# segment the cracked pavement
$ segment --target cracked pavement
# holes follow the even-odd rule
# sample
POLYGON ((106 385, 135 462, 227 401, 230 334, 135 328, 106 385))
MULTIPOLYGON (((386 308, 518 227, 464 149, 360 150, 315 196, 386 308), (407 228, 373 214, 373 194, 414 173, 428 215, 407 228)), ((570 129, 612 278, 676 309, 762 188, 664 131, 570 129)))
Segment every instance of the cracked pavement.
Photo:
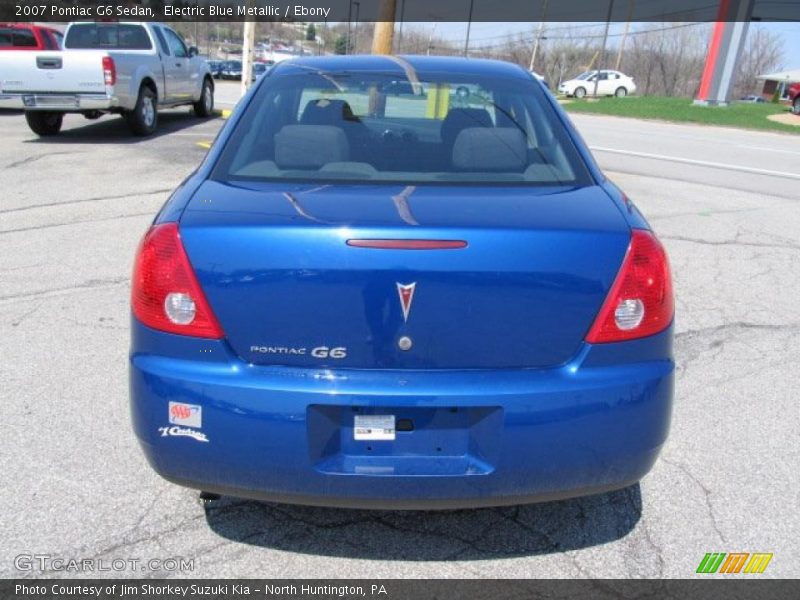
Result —
MULTIPOLYGON (((797 391, 800 387, 800 197, 797 180, 597 152, 598 162, 644 212, 670 252, 676 291, 676 396, 671 435, 653 471, 639 485, 604 495, 528 506, 437 512, 376 512, 264 504, 227 498, 201 506, 195 492, 164 482, 147 466, 131 432, 127 407, 128 281, 135 247, 159 206, 204 155, 197 142, 212 140, 222 120, 198 121, 184 111, 167 111, 158 136, 144 140, 130 137, 121 118, 66 117, 64 136, 40 142, 28 130, 21 115, 0 114, 0 324, 0 426, 4 439, 2 482, 6 494, 0 552, 0 576, 59 576, 59 572, 17 572, 12 559, 19 554, 49 553, 64 558, 194 558, 194 572, 123 572, 135 576, 269 577, 691 577, 706 551, 775 553, 764 577, 793 577, 800 544, 800 495, 797 391)), ((713 153, 715 162, 796 173, 800 150, 794 136, 581 116, 574 119, 590 145, 702 159, 713 153)))

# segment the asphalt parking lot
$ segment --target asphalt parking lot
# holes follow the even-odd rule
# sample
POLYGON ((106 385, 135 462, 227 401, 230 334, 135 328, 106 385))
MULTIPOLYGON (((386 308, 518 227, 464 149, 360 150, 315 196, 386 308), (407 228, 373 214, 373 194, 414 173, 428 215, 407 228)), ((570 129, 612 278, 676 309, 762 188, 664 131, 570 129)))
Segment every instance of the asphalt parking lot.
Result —
MULTIPOLYGON (((164 482, 147 466, 130 429, 127 402, 128 296, 132 258, 139 239, 172 189, 198 164, 224 119, 198 120, 186 109, 162 112, 158 134, 148 139, 132 138, 121 118, 105 117, 95 122, 69 115, 59 138, 37 140, 19 114, 0 114, 0 427, 3 436, 2 485, 5 492, 0 548, 0 577, 43 576, 39 571, 18 571, 14 559, 21 554, 46 554, 66 558, 194 558, 194 570, 100 573, 105 575, 235 577, 691 577, 706 552, 770 552, 775 555, 762 577, 794 577, 800 548, 800 427, 797 394, 800 382, 800 144, 795 136, 586 116, 574 118, 601 165, 641 208, 670 251, 677 296, 676 338, 677 382, 672 432, 661 458, 641 484, 618 492, 555 503, 470 511, 392 513, 281 506, 225 498, 204 508, 194 492, 164 482)), ((217 100, 234 104, 237 88, 231 84, 221 89, 217 100)))

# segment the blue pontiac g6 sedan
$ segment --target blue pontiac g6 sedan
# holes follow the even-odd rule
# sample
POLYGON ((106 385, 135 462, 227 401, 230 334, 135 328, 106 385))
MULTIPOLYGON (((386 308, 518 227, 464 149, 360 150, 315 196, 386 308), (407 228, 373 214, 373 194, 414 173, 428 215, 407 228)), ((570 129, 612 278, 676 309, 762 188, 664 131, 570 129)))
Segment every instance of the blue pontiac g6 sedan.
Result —
POLYGON ((631 485, 650 470, 668 434, 673 391, 671 275, 664 249, 632 203, 603 175, 555 99, 528 71, 503 62, 433 57, 306 57, 281 63, 264 75, 239 105, 200 167, 173 193, 140 243, 133 270, 130 393, 133 427, 151 466, 169 481, 210 493, 302 504, 378 508, 451 508, 531 502, 600 492, 631 485))

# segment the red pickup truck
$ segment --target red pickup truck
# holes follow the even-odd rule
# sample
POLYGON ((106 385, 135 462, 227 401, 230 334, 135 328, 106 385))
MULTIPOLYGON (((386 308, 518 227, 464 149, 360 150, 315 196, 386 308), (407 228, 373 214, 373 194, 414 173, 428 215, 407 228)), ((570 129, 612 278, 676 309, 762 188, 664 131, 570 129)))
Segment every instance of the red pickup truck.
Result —
POLYGON ((0 51, 11 50, 29 50, 33 51, 52 50, 61 50, 63 35, 58 29, 27 23, 0 22, 0 51))
POLYGON ((800 116, 800 82, 792 84, 789 88, 789 98, 791 105, 793 114, 800 116))

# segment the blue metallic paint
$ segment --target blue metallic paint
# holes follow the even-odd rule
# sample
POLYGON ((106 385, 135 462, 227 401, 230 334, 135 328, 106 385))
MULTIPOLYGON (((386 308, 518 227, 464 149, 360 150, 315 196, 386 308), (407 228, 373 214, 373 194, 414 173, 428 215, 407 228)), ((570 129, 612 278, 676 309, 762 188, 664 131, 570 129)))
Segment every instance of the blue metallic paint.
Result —
POLYGON ((412 223, 405 221, 392 200, 404 186, 262 184, 228 185, 211 181, 203 184, 181 218, 181 236, 197 275, 232 347, 243 360, 259 364, 377 368, 493 368, 561 365, 574 355, 606 296, 624 256, 630 237, 628 225, 611 202, 598 202, 600 188, 472 188, 419 186, 407 199, 412 223), (420 252, 354 249, 346 245, 347 238, 392 238, 412 236, 428 239, 460 239, 469 242, 463 250, 420 252), (287 347, 335 346, 348 348, 346 358, 324 361, 307 355, 265 355, 250 351, 253 345, 287 347), (408 323, 402 320, 395 283, 418 283, 408 323), (405 334, 417 342, 414 352, 399 351, 395 341, 405 334))
POLYGON ((670 358, 672 329, 644 341, 583 347, 575 358, 559 368, 449 371, 315 369, 248 365, 235 356, 225 341, 206 341, 156 332, 134 321, 130 377, 133 424, 151 465, 165 478, 197 488, 259 498, 360 507, 389 506, 398 508, 478 506, 574 495, 626 485, 639 479, 649 470, 667 436, 673 389, 673 364, 670 358), (469 440, 452 440, 455 450, 445 447, 438 453, 432 443, 447 444, 447 435, 416 439, 413 431, 400 451, 392 442, 342 443, 350 430, 324 426, 314 412, 325 406, 338 415, 356 407, 364 411, 405 410, 413 417, 415 410, 451 409, 481 411, 488 420, 469 440), (203 406, 203 430, 211 441, 203 444, 189 438, 160 437, 158 428, 167 425, 167 404, 171 399, 203 406))
MULTIPOLYGON (((502 504, 572 496, 625 486, 638 480, 650 469, 668 433, 673 393, 672 328, 651 337, 624 343, 590 345, 573 339, 556 354, 564 359, 534 368, 427 368, 412 361, 401 368, 359 368, 257 365, 241 358, 228 340, 204 340, 154 331, 133 320, 130 365, 131 408, 134 428, 150 464, 164 477, 182 485, 241 496, 312 504, 368 507, 437 508, 502 504), (357 442, 352 439, 352 416, 358 412, 406 415, 419 425, 414 432, 398 432, 397 442, 357 442), (202 405, 207 444, 190 438, 162 437, 158 428, 166 426, 169 400, 202 405)), ((503 222, 481 231, 463 210, 426 214, 421 227, 411 228, 417 237, 463 238, 476 245, 501 230, 567 230, 566 236, 592 231, 599 241, 595 266, 606 291, 632 227, 647 228, 645 220, 614 185, 606 180, 561 108, 547 95, 598 186, 571 195, 572 211, 517 212, 518 223, 508 223, 508 211, 488 212, 503 222), (614 205, 617 218, 607 211, 614 205)), ((191 260, 210 265, 202 247, 214 227, 229 228, 231 245, 255 237, 254 222, 270 228, 270 236, 320 234, 321 227, 276 202, 269 217, 253 208, 249 191, 206 181, 241 112, 234 113, 200 167, 175 192, 157 217, 157 222, 179 221, 191 260), (199 189, 236 206, 225 213, 192 201, 199 189)), ((524 70, 490 61, 408 58, 416 67, 502 71, 508 76, 531 78, 524 70)), ((379 57, 307 59, 306 63, 323 68, 362 68, 399 69, 396 63, 379 57)), ((382 204, 369 211, 372 221, 358 233, 362 237, 403 230, 395 213, 382 204)), ((330 232, 353 224, 353 216, 364 206, 354 203, 337 212, 314 206, 314 213, 332 221, 330 232)), ((224 298, 214 291, 220 275, 209 270, 198 274, 215 308, 225 313, 224 298)), ((443 270, 452 250, 425 261, 428 271, 443 270)), ((253 87, 263 86, 268 78, 297 65, 278 65, 253 87)), ((242 270, 258 270, 255 259, 242 270)), ((490 263, 491 254, 474 255, 490 263)), ((546 196, 548 189, 526 193, 546 196)), ((246 106, 255 91, 241 101, 246 106)), ((501 256, 513 261, 512 252, 501 256)))

